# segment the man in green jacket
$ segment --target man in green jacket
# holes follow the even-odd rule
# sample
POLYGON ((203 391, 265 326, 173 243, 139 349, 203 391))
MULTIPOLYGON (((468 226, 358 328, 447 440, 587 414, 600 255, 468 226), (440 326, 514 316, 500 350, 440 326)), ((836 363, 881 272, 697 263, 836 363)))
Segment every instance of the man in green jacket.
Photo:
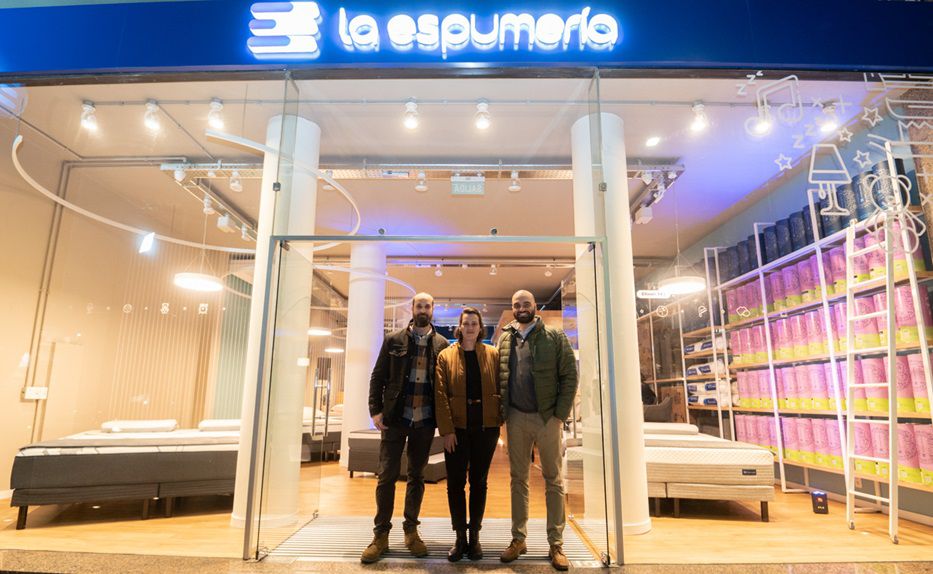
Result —
POLYGON ((556 570, 568 570, 569 563, 562 550, 562 534, 565 524, 564 492, 562 470, 562 437, 563 423, 570 415, 578 383, 575 355, 563 331, 546 326, 541 318, 537 316, 534 296, 529 291, 519 290, 512 297, 513 322, 506 327, 498 342, 500 362, 500 389, 507 432, 511 482, 512 541, 500 557, 501 562, 511 562, 526 552, 526 543, 529 497, 528 479, 533 446, 538 445, 542 474, 546 483, 547 535, 550 547, 549 559, 556 570))

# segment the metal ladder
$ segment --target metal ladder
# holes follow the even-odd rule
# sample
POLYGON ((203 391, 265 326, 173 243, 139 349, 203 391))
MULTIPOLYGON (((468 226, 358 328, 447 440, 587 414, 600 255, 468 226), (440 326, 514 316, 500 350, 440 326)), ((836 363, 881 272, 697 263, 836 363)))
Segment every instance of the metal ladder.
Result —
MULTIPOLYGON (((849 529, 855 529, 856 498, 867 499, 879 505, 887 504, 889 516, 888 533, 892 542, 898 544, 898 516, 897 417, 896 358, 895 316, 891 311, 895 286, 891 219, 887 212, 876 216, 883 218, 884 240, 872 246, 856 250, 855 244, 856 225, 849 225, 845 242, 846 264, 846 331, 847 343, 846 364, 847 368, 846 469, 846 519, 849 529), (885 253, 885 276, 886 308, 858 316, 855 298, 858 285, 854 271, 854 260, 881 248, 885 253), (855 453, 855 425, 868 423, 888 425, 888 458, 882 458, 855 453), (878 487, 875 494, 857 491, 855 486, 857 461, 864 461, 888 465, 888 497, 881 496, 878 487), (888 394, 888 405, 887 418, 858 417, 855 408, 855 390, 886 387, 888 394), (861 355, 886 353, 888 360, 886 382, 855 383, 855 362, 861 355), (854 324, 859 321, 874 319, 884 317, 887 323, 887 340, 884 346, 860 349, 856 347, 854 324)), ((910 261, 911 255, 905 253, 905 257, 910 261)))

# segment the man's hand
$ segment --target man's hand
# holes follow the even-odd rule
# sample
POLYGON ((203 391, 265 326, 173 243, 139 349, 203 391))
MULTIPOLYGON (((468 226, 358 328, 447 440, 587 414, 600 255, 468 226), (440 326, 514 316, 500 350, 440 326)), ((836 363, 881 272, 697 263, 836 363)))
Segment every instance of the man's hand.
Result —
POLYGON ((383 413, 378 413, 372 417, 372 421, 375 427, 379 430, 383 431, 389 429, 383 422, 383 413))
POLYGON ((457 442, 456 433, 450 433, 444 436, 444 450, 450 453, 453 453, 458 443, 457 442))

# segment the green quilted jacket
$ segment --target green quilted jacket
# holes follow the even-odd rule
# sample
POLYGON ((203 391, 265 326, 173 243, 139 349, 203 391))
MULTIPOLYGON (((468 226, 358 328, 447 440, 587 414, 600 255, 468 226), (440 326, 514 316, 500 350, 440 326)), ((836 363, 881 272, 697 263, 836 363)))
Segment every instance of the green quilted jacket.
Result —
MULTIPOLYGON (((563 421, 570 416, 578 383, 578 379, 575 356, 568 339, 563 331, 546 326, 539 317, 536 326, 529 335, 527 341, 531 349, 533 365, 532 369, 539 414, 546 423, 552 415, 563 421)), ((499 380, 504 420, 507 420, 509 406, 508 387, 510 372, 510 357, 518 330, 512 322, 503 331, 498 342, 500 367, 499 372, 499 380)))

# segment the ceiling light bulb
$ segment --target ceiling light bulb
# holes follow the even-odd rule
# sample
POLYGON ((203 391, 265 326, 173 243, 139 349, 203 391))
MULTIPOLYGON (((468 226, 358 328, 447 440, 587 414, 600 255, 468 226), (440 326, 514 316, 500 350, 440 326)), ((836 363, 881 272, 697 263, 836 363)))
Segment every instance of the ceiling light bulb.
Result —
POLYGON ((403 123, 406 128, 410 130, 416 129, 419 125, 419 119, 417 103, 414 99, 409 99, 405 105, 405 113, 403 123))
POLYGON ((772 122, 769 118, 765 117, 761 117, 755 124, 753 129, 756 135, 764 135, 770 132, 773 126, 772 122))
POLYGON ((643 171, 641 175, 641 179, 645 185, 649 185, 652 181, 653 177, 650 171, 643 171))
POLYGON ((657 146, 660 142, 661 138, 657 136, 650 136, 646 141, 645 145, 648 147, 653 147, 657 146))
POLYGON ((80 122, 82 127, 87 130, 93 132, 98 130, 98 124, 96 114, 96 107, 91 101, 85 101, 82 105, 82 110, 80 122))
POLYGON ((216 211, 213 206, 211 197, 206 195, 205 195, 203 199, 203 207, 202 212, 203 210, 204 215, 212 215, 216 213, 216 211))
POLYGON ((436 267, 434 274, 437 278, 443 276, 443 271, 440 264, 439 263, 436 267))
POLYGON ((490 265, 489 275, 493 276, 497 275, 497 267, 495 264, 491 264, 493 265, 490 265))
POLYGON ((545 277, 550 277, 554 274, 553 273, 551 269, 552 266, 550 264, 546 266, 546 269, 544 273, 545 277))
MULTIPOLYGON (((334 186, 325 179, 322 185, 322 189, 326 191, 331 191, 335 189, 334 186)), ((333 170, 325 170, 324 174, 329 178, 333 179, 333 170)))
POLYGON ((174 169, 173 175, 175 180, 180 183, 184 181, 186 177, 186 172, 184 168, 180 167, 174 169))
POLYGON ((509 192, 514 193, 520 192, 522 188, 519 179, 512 179, 510 184, 507 188, 509 192))
POLYGON ((474 124, 477 129, 484 130, 488 129, 491 124, 491 117, 488 110, 488 102, 481 100, 476 104, 476 112, 474 116, 474 124))
POLYGON ((230 179, 229 186, 231 190, 238 193, 243 191, 243 188, 238 171, 234 170, 231 175, 230 179))
POLYGON ((465 263, 463 263, 462 265, 461 263, 461 268, 464 269, 468 269, 469 267, 469 265, 465 263))
POLYGON ((155 236, 155 232, 150 232, 143 236, 142 240, 138 249, 138 253, 142 254, 151 251, 154 244, 155 236))
POLYGON ((159 116, 159 108, 158 103, 154 100, 148 100, 145 106, 146 107, 146 111, 144 115, 144 124, 146 128, 153 132, 157 132, 161 130, 161 122, 159 116))
POLYGON ((241 224, 241 239, 244 241, 250 241, 253 239, 252 238, 249 233, 247 226, 245 224, 241 224))
POLYGON ((428 192, 428 187, 426 183, 426 179, 424 171, 420 171, 418 174, 419 182, 415 185, 415 190, 420 193, 428 192))
POLYGON ((691 131, 695 133, 701 132, 707 129, 709 125, 709 120, 706 114, 704 104, 698 102, 693 105, 692 110, 693 108, 694 117, 690 127, 691 131))
POLYGON ((213 98, 209 104, 210 108, 208 116, 208 123, 210 127, 221 131, 224 127, 224 121, 222 111, 224 107, 222 101, 217 98, 213 98))
POLYGON ((325 327, 311 326, 307 332, 308 336, 317 337, 331 336, 332 334, 331 329, 325 327))

